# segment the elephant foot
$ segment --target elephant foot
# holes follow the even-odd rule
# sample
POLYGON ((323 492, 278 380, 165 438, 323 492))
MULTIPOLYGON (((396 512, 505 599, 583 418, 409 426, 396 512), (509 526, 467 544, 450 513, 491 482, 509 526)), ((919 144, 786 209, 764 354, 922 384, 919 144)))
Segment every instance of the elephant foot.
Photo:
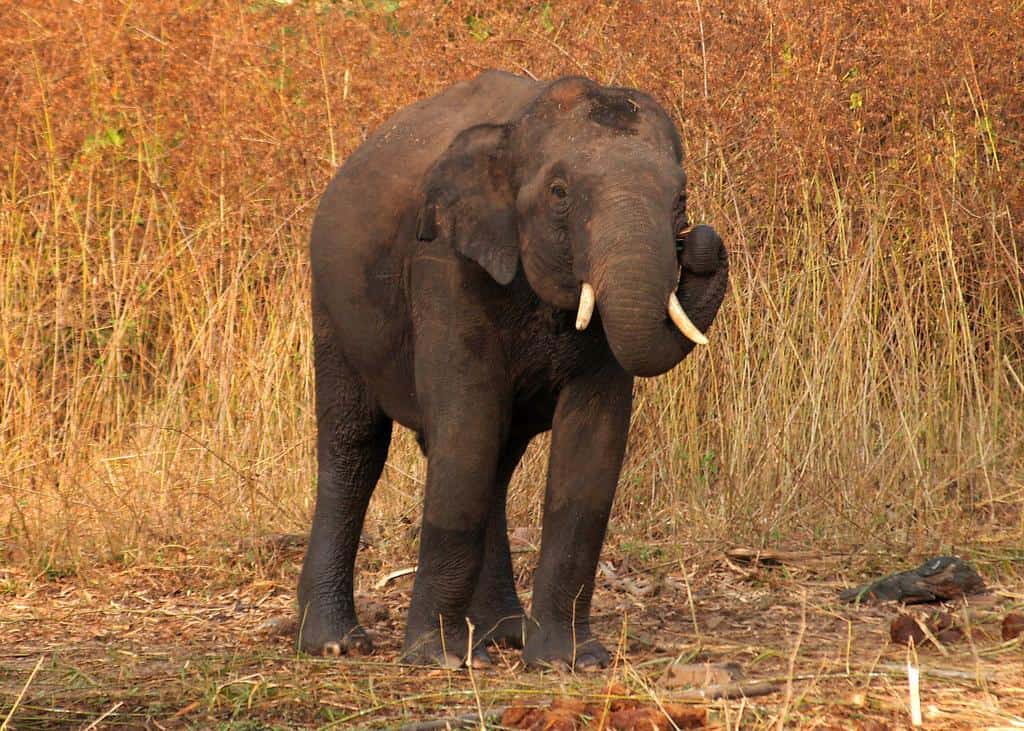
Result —
POLYGON ((372 654, 373 644, 368 634, 358 623, 354 616, 342 618, 339 613, 327 612, 313 604, 309 604, 299 619, 298 625, 297 646, 300 651, 313 655, 331 656, 372 654))
MULTIPOLYGON (((436 629, 421 634, 415 639, 411 640, 407 638, 402 656, 404 662, 415 665, 438 666, 448 669, 458 669, 466 665, 468 641, 468 632, 446 632, 444 639, 436 629)), ((470 664, 475 670, 493 666, 493 660, 483 644, 474 642, 475 646, 470 656, 470 664)))
POLYGON ((483 646, 496 645, 518 649, 522 649, 524 641, 526 614, 517 597, 513 596, 496 601, 479 603, 474 600, 467 613, 474 626, 474 644, 483 646))
POLYGON ((606 667, 610 662, 610 655, 601 642, 594 638, 589 629, 577 627, 574 633, 572 627, 533 624, 523 651, 524 662, 528 668, 543 668, 547 667, 562 668, 583 672, 594 672, 606 667))
POLYGON ((481 646, 494 645, 516 649, 521 649, 524 643, 525 625, 525 616, 521 608, 518 614, 507 614, 495 615, 490 618, 473 618, 475 628, 474 644, 481 646))

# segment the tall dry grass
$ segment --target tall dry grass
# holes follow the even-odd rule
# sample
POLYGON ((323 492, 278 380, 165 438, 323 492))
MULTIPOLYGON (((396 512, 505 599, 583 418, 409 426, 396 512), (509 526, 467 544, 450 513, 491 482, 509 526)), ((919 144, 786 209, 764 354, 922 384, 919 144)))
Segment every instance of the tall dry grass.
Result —
MULTIPOLYGON (((730 541, 884 548, 899 552, 1019 541, 1024 531, 1024 275, 1020 238, 1024 60, 1021 7, 997 2, 977 7, 860 2, 827 9, 809 0, 788 0, 770 7, 723 0, 692 3, 276 2, 21 3, 0 13, 3 146, 0 151, 0 556, 60 573, 86 563, 151 559, 169 544, 217 546, 252 534, 305 531, 314 496, 312 382, 304 247, 314 202, 337 164, 392 110, 485 67, 499 67, 546 77, 572 72, 651 90, 681 122, 697 216, 714 222, 731 247, 733 285, 708 347, 664 378, 641 384, 611 540, 628 549, 653 545, 682 556, 730 541)), ((387 540, 417 516, 424 466, 408 434, 398 435, 371 510, 370 531, 387 540)), ((545 464, 543 438, 525 458, 510 497, 513 525, 536 520, 545 464)))

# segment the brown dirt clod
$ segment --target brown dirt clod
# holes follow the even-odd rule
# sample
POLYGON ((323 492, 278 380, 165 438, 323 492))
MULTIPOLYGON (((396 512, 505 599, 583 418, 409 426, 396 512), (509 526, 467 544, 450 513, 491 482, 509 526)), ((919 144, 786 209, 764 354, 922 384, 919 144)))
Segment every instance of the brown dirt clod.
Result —
POLYGON ((952 644, 961 641, 965 636, 964 632, 960 627, 955 616, 948 612, 938 612, 921 619, 911 614, 903 614, 893 620, 890 626, 890 640, 896 644, 909 644, 912 640, 915 646, 920 647, 925 644, 929 632, 939 642, 944 645, 952 644))
POLYGON ((1003 619, 1001 627, 1001 635, 1003 640, 1012 640, 1024 634, 1024 614, 1016 613, 1010 613, 1003 619))

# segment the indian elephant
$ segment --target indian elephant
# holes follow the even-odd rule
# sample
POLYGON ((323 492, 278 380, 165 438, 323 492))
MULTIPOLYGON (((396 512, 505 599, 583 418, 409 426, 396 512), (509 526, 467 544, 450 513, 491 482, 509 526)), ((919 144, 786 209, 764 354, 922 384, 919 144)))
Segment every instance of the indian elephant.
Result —
POLYGON ((708 226, 690 227, 680 137, 670 117, 652 97, 636 89, 607 87, 578 76, 544 82, 491 70, 399 111, 352 153, 326 188, 315 215, 310 242, 318 475, 315 515, 298 587, 300 649, 328 655, 371 650, 370 639, 357 620, 353 600, 354 562, 367 506, 386 459, 394 421, 414 431, 428 462, 418 564, 407 621, 404 656, 411 662, 452 666, 489 664, 488 643, 503 642, 522 647, 527 666, 562 663, 580 669, 606 666, 610 656, 589 627, 596 568, 624 455, 631 411, 633 378, 659 375, 679 363, 704 337, 723 299, 728 279, 727 254, 720 237, 708 226), (552 430, 539 559, 529 616, 525 613, 514 586, 505 512, 507 485, 531 438, 552 430), (467 618, 477 628, 470 648, 467 618))

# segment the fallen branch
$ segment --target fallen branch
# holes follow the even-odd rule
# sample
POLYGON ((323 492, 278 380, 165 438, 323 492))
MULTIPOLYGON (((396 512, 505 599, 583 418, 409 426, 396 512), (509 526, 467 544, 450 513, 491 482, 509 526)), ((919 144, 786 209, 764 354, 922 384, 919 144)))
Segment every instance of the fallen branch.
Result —
MULTIPOLYGON (((481 715, 476 712, 457 716, 425 721, 415 722, 398 727, 398 731, 434 731, 438 729, 472 728, 481 726, 481 715)), ((502 707, 488 712, 482 716, 485 723, 498 723, 506 709, 502 707)))
MULTIPOLYGON (((989 683, 999 682, 992 674, 946 668, 921 666, 919 670, 921 675, 944 679, 971 681, 975 683, 982 681, 989 683)), ((902 677, 906 677, 906 665, 898 663, 881 663, 874 669, 874 673, 902 677)))
POLYGON ((754 549, 738 547, 725 550, 725 556, 729 559, 742 563, 753 564, 759 564, 767 566, 780 565, 791 565, 805 563, 816 563, 826 560, 826 556, 820 553, 808 551, 791 551, 767 549, 754 549))
POLYGON ((394 570, 376 582, 374 586, 375 590, 381 590, 389 583, 394 580, 408 575, 415 574, 417 570, 416 566, 394 570))
POLYGON ((746 682, 736 682, 709 686, 665 695, 669 701, 692 701, 747 698, 770 695, 780 691, 779 684, 769 681, 748 681, 746 682))

